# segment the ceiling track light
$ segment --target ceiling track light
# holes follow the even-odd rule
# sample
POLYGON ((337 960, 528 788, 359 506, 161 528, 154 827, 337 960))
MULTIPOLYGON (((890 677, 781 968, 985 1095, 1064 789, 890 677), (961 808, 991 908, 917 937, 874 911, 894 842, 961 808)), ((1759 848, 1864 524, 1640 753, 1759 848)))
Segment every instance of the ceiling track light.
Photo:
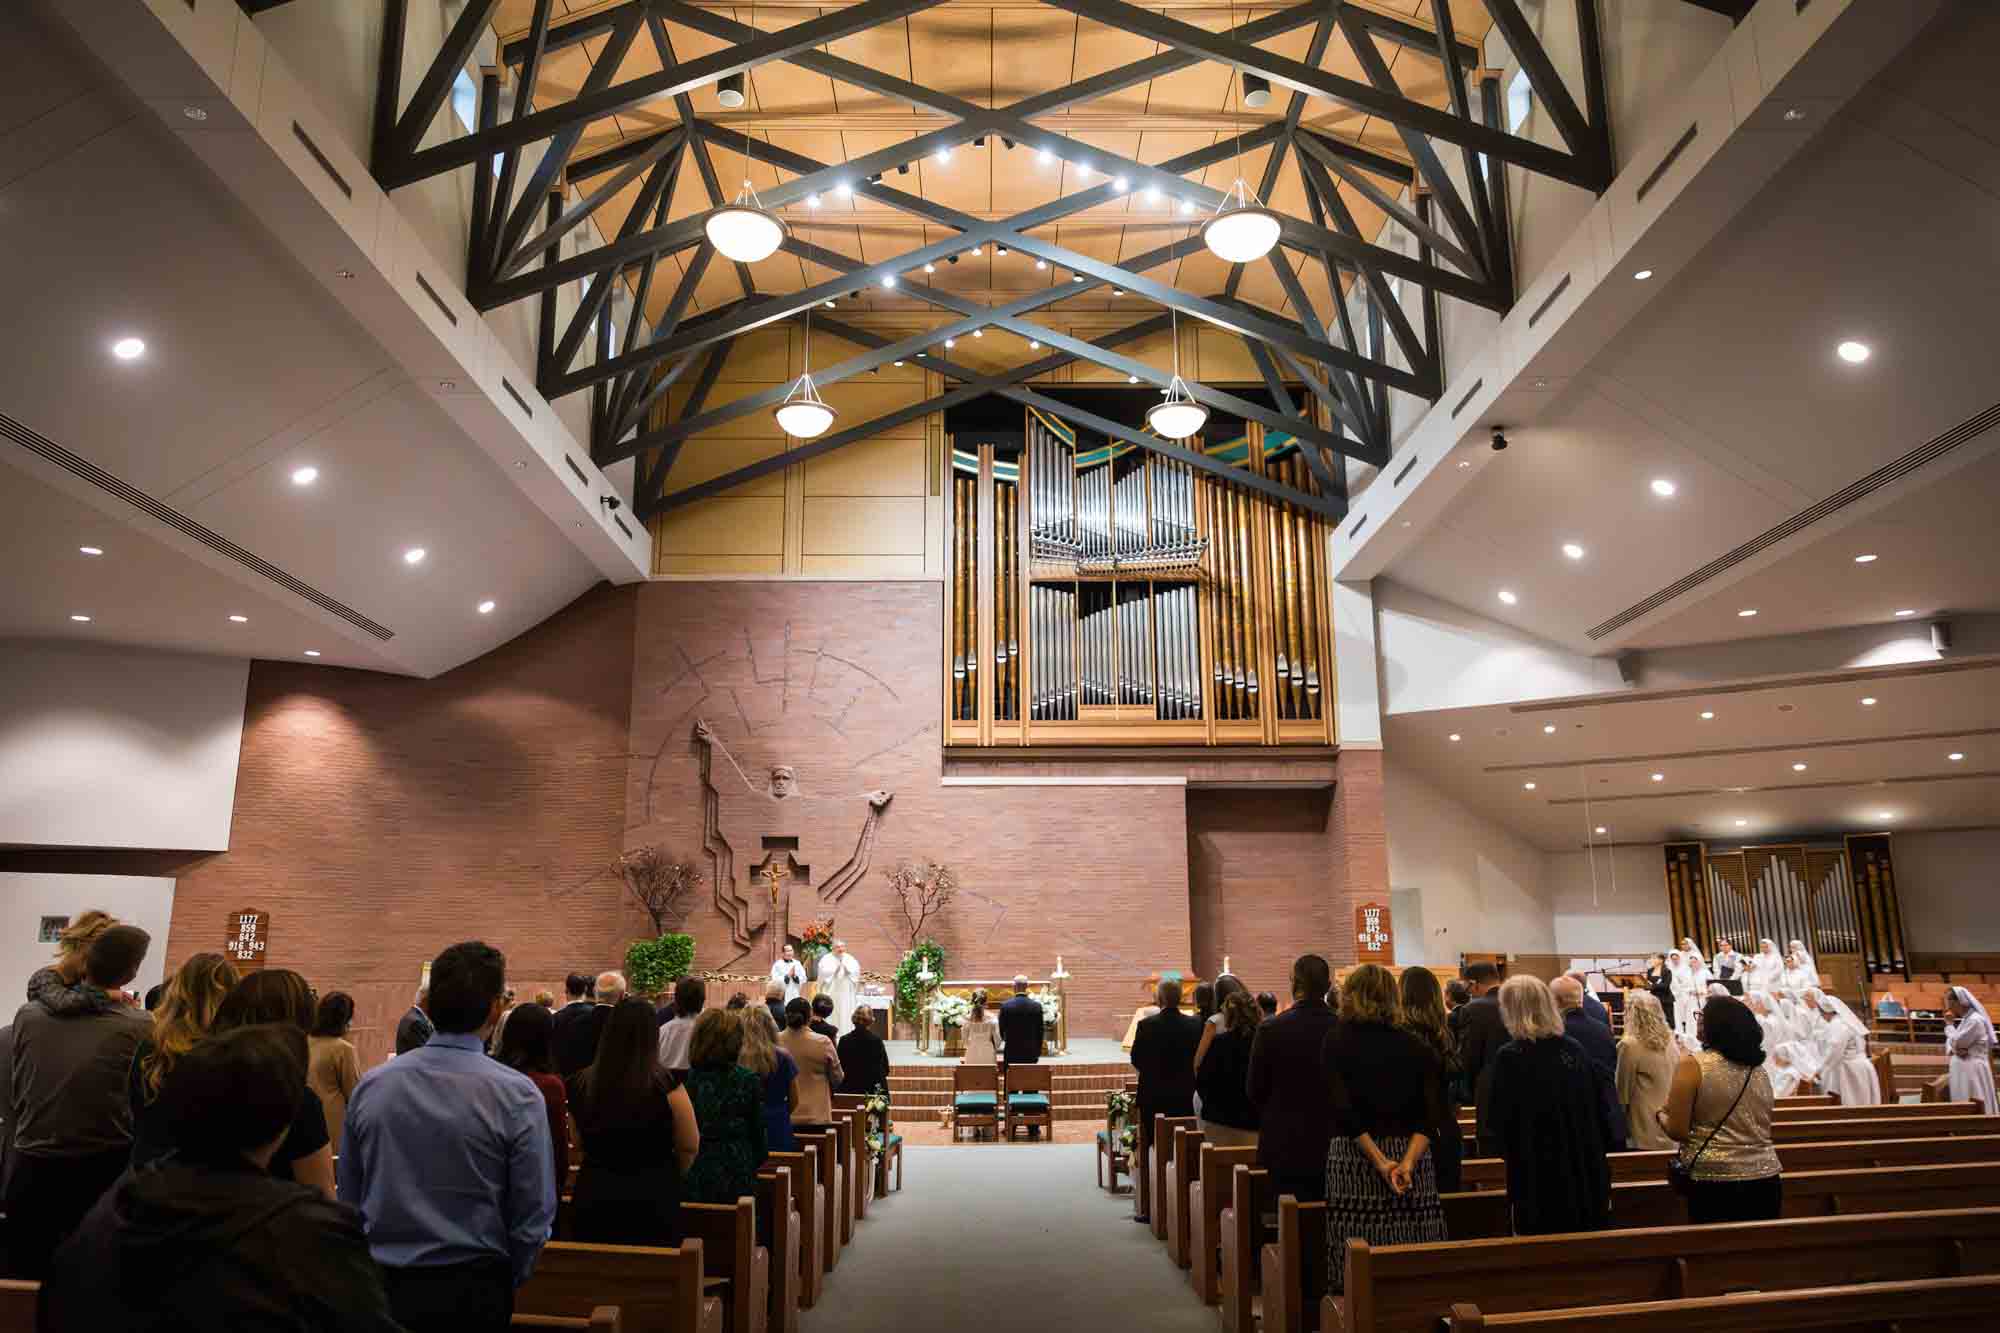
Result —
POLYGON ((783 220, 764 207, 750 181, 745 179, 742 190, 732 203, 711 212, 704 224, 704 233, 717 252, 733 262, 746 263, 760 262, 774 253, 789 236, 789 228, 783 220))
POLYGON ((1233 183, 1216 212, 1202 227, 1202 237, 1209 250, 1219 258, 1231 264, 1249 263, 1262 258, 1276 245, 1282 229, 1280 216, 1257 201, 1240 175, 1233 183))
POLYGON ((745 74, 740 71, 722 78, 717 85, 717 103, 724 108, 733 110, 742 108, 746 104, 745 87, 745 74))

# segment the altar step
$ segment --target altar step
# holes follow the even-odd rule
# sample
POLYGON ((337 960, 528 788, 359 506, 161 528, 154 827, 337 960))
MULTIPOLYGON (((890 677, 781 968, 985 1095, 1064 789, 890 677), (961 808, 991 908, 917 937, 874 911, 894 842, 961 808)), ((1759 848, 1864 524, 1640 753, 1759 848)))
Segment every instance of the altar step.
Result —
MULTIPOLYGON (((1129 1065, 1055 1065, 1051 1106, 1056 1119, 1067 1121, 1103 1120, 1107 1093, 1124 1087, 1133 1074, 1129 1065)), ((889 1085, 895 1116, 924 1119, 940 1116, 953 1096, 953 1065, 942 1061, 918 1066, 898 1065, 891 1068, 889 1085)))

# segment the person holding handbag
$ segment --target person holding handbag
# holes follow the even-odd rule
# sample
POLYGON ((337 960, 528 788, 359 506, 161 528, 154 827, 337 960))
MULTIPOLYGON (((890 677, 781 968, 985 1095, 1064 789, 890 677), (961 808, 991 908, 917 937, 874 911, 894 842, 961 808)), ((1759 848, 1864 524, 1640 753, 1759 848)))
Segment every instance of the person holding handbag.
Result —
POLYGON ((1773 1144, 1774 1092, 1764 1065, 1763 1034, 1755 1016, 1742 1001, 1726 996, 1710 997, 1701 1011, 1702 1052, 1681 1060, 1665 1105, 1656 1114, 1662 1131, 1681 1145, 1678 1157, 1669 1164, 1669 1179, 1686 1199, 1689 1223, 1771 1220, 1780 1217, 1782 1205, 1781 1166, 1773 1144))

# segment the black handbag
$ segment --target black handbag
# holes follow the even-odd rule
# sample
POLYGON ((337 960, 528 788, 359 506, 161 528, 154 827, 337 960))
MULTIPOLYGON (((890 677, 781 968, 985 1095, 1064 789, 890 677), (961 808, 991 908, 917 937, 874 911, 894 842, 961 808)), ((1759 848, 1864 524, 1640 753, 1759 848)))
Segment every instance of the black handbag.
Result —
POLYGON ((1667 1176, 1670 1187, 1676 1194, 1684 1198, 1692 1193, 1694 1180, 1693 1169, 1739 1104, 1751 1080, 1757 1071, 1753 1068, 1746 1076, 1730 1107, 1692 1159, 1683 1162, 1678 1155, 1667 1164, 1667 1176))

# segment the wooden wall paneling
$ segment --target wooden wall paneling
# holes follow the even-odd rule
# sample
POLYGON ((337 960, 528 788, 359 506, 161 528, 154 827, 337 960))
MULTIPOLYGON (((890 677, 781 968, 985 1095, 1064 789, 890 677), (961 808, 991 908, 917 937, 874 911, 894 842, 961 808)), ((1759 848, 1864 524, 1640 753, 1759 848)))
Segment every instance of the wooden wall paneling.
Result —
POLYGON ((786 496, 745 497, 716 496, 677 509, 660 529, 659 548, 666 555, 783 555, 786 549, 785 532, 786 496))
POLYGON ((927 492, 927 439, 922 421, 913 430, 887 434, 860 441, 804 462, 804 495, 809 498, 842 497, 923 497, 927 492))

